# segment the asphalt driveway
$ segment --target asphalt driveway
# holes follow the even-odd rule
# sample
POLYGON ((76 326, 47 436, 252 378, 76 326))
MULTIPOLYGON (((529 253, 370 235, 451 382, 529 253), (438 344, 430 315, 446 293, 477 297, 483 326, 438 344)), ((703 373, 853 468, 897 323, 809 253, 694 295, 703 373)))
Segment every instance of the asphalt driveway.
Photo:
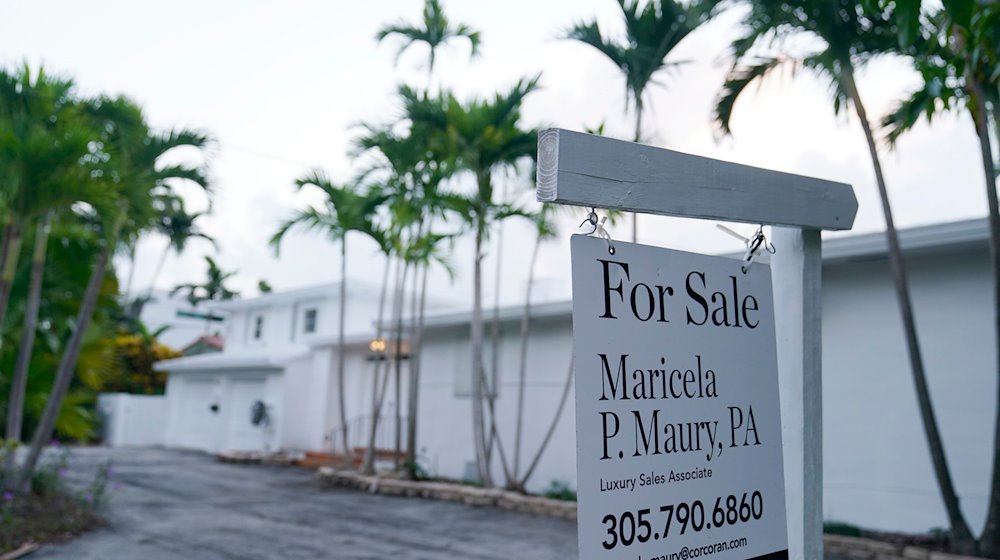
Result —
POLYGON ((531 560, 576 558, 576 525, 571 522, 451 503, 370 495, 362 492, 322 488, 308 471, 291 468, 221 464, 206 454, 160 449, 127 449, 83 448, 72 451, 73 477, 85 482, 108 459, 113 463, 113 480, 108 511, 110 527, 93 532, 60 546, 46 547, 32 555, 32 560, 189 559, 429 559, 464 559, 531 560))

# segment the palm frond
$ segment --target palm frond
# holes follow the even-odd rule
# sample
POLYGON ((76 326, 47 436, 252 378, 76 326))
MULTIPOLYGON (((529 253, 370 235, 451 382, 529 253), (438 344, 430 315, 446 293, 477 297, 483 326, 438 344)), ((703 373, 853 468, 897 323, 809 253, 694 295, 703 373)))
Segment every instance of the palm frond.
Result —
POLYGON ((731 134, 731 120, 736 101, 739 97, 753 82, 763 78, 771 71, 783 62, 778 58, 765 58, 756 60, 751 64, 743 66, 734 66, 726 77, 723 87, 716 100, 714 112, 714 120, 724 134, 731 134))

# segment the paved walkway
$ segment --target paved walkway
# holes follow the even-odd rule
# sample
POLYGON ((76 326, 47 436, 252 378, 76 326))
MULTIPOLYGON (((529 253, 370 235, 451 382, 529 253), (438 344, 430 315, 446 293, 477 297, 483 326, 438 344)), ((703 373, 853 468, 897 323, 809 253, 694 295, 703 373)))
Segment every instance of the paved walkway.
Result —
POLYGON ((87 534, 62 546, 45 548, 31 556, 32 560, 203 559, 409 559, 441 560, 445 559, 534 560, 575 558, 577 554, 575 523, 483 508, 476 508, 450 503, 371 495, 355 491, 322 489, 307 471, 290 468, 220 464, 205 454, 156 449, 122 449, 88 448, 73 450, 73 476, 87 481, 102 462, 112 460, 115 484, 111 494, 108 516, 112 526, 87 534))

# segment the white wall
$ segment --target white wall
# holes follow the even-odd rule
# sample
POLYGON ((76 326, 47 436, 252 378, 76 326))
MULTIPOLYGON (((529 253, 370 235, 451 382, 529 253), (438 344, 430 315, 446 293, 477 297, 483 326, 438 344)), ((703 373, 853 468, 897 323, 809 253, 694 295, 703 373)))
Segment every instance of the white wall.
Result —
POLYGON ((166 437, 167 401, 166 396, 140 395, 133 395, 122 393, 105 393, 98 396, 98 408, 103 421, 103 438, 105 444, 114 447, 145 446, 155 446, 164 445, 166 437))
MULTIPOLYGON (((824 270, 824 512, 827 519, 842 520, 877 529, 915 531, 947 526, 920 418, 895 297, 885 260, 830 268, 824 270)), ((997 388, 991 281, 985 252, 908 259, 915 311, 931 395, 955 483, 970 526, 977 533, 984 521, 991 463, 997 388)))
MULTIPOLYGON (((456 396, 456 388, 463 388, 463 381, 455 378, 470 371, 467 327, 429 333, 424 347, 418 425, 418 457, 423 465, 434 474, 461 479, 475 476, 471 423, 472 400, 465 396, 456 396)), ((532 323, 526 381, 521 460, 522 474, 538 448, 553 417, 566 380, 571 352, 571 332, 569 318, 537 321, 532 323)), ((503 324, 498 395, 496 401, 498 428, 509 463, 513 461, 520 351, 519 323, 511 322, 503 324)), ((551 441, 529 483, 529 488, 540 491, 556 480, 575 485, 575 411, 571 392, 551 441)), ((492 466, 493 475, 499 484, 504 481, 498 457, 492 466)), ((493 362, 487 352, 487 368, 493 362)))

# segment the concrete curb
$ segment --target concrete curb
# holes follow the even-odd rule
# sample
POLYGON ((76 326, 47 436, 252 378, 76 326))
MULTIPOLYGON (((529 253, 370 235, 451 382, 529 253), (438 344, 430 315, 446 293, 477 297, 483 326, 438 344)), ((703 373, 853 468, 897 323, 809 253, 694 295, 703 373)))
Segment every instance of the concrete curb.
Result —
POLYGON ((264 454, 257 452, 220 452, 215 454, 215 458, 222 463, 237 464, 257 464, 266 465, 289 466, 294 465, 295 459, 291 457, 283 454, 264 454))
POLYGON ((902 545, 869 539, 836 535, 824 535, 824 550, 827 555, 833 554, 852 559, 907 560, 982 560, 977 558, 949 554, 925 549, 910 545, 902 545))
POLYGON ((351 471, 338 470, 330 467, 320 467, 316 475, 319 480, 328 486, 354 489, 391 496, 417 497, 452 502, 481 507, 493 507, 506 510, 562 519, 575 520, 577 511, 575 502, 533 496, 497 489, 488 489, 459 484, 442 482, 422 482, 375 476, 367 476, 351 471))

